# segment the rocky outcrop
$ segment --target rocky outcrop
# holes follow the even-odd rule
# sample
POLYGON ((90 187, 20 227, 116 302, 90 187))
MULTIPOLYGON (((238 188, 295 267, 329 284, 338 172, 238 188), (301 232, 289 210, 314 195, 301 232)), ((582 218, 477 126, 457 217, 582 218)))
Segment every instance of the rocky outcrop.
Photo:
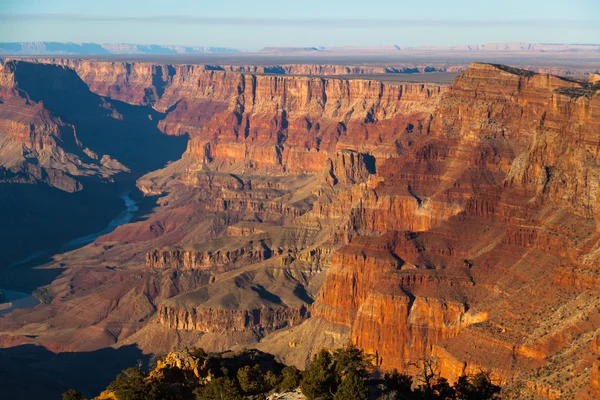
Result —
MULTIPOLYGON (((590 377, 589 389, 586 394, 590 396, 590 398, 599 397, 600 395, 600 359, 593 360, 590 377)), ((596 356, 600 356, 600 336, 596 336, 592 342, 591 349, 592 353, 596 356)))
POLYGON ((329 168, 327 172, 326 179, 333 184, 354 184, 368 181, 369 176, 376 173, 375 157, 371 155, 362 153, 358 153, 351 151, 344 150, 336 153, 333 159, 329 159, 329 168))
POLYGON ((218 333, 252 331, 263 333, 268 333, 286 327, 298 325, 310 315, 305 305, 295 308, 262 308, 250 310, 197 308, 191 310, 187 309, 173 308, 166 304, 158 311, 160 322, 171 329, 190 330, 210 333, 217 332, 218 333))
MULTIPOLYGON (((353 209, 351 226, 363 235, 394 230, 409 230, 406 234, 368 239, 354 238, 349 245, 334 253, 325 281, 313 310, 314 315, 351 327, 353 341, 375 354, 382 368, 402 368, 424 356, 437 358, 442 373, 451 380, 466 372, 487 368, 506 379, 567 345, 569 324, 554 325, 552 334, 529 331, 531 322, 510 320, 506 301, 513 301, 511 308, 527 307, 514 289, 546 291, 553 285, 552 278, 534 273, 528 278, 519 274, 522 268, 555 268, 559 265, 576 265, 579 287, 594 287, 588 281, 598 274, 597 268, 591 266, 598 243, 596 233, 598 195, 597 124, 600 119, 596 108, 599 98, 595 88, 579 82, 488 64, 474 64, 460 75, 450 91, 441 99, 428 128, 429 137, 415 139, 402 155, 377 163, 377 175, 381 177, 372 193, 363 195, 361 206, 353 209), (460 344, 468 342, 480 350, 480 357, 460 344), (488 346, 506 349, 506 354, 491 353, 487 355, 488 346), (517 366, 507 368, 509 357, 520 357, 517 366), (493 293, 498 290, 507 292, 501 296, 493 293)), ((531 381, 530 390, 539 394, 567 393, 551 385, 546 388, 538 381, 531 381)), ((545 300, 552 304, 562 297, 553 292, 545 300)), ((573 283, 565 283, 570 291, 577 290, 573 283)), ((559 268, 556 276, 567 276, 559 268)))
POLYGON ((82 189, 82 184, 74 177, 95 175, 106 178, 127 170, 123 165, 107 156, 102 157, 83 145, 77 136, 75 126, 66 123, 40 101, 34 102, 24 90, 28 88, 27 83, 22 84, 20 71, 28 66, 11 60, 0 67, 0 143, 2 148, 0 152, 0 181, 10 183, 44 183, 68 192, 75 192, 82 189))
POLYGON ((469 306, 460 298, 474 285, 468 276, 448 277, 434 271, 422 271, 415 265, 400 258, 393 249, 404 247, 400 243, 407 238, 391 237, 387 240, 377 239, 354 239, 352 243, 334 253, 330 267, 319 297, 313 308, 313 313, 332 322, 352 326, 352 340, 362 348, 376 355, 376 361, 379 366, 403 368, 416 361, 429 351, 432 344, 442 339, 456 336, 463 327, 486 320, 487 314, 469 312, 469 306))
MULTIPOLYGON (((78 177, 93 177, 99 180, 108 180, 117 174, 146 172, 155 157, 160 158, 158 162, 162 167, 167 158, 173 155, 172 145, 167 144, 181 141, 161 135, 152 119, 159 120, 160 116, 157 112, 146 113, 138 108, 109 100, 93 93, 72 69, 60 66, 35 64, 21 61, 8 61, 0 68, 0 97, 0 122, 2 150, 0 154, 0 166, 22 174, 31 171, 40 175, 49 174, 62 174, 65 181, 78 177), (161 146, 164 154, 149 157, 138 153, 152 149, 157 145, 161 146), (143 131, 142 136, 132 131, 132 125, 143 131), (116 138, 123 143, 113 143, 116 138)), ((67 183, 67 187, 61 188, 67 190, 72 186, 67 183)))
POLYGON ((227 270, 230 265, 235 264, 239 266, 263 261, 271 257, 272 251, 263 240, 255 242, 251 240, 242 247, 227 249, 217 249, 213 251, 200 251, 181 249, 174 249, 154 250, 146 255, 146 265, 151 268, 167 268, 184 270, 188 269, 213 270, 227 270))
MULTIPOLYGON (((321 170, 325 161, 332 156, 338 148, 365 152, 372 152, 380 148, 387 153, 396 151, 391 138, 380 136, 379 126, 397 124, 399 129, 409 126, 419 129, 426 124, 426 119, 444 89, 438 86, 422 85, 390 85, 372 81, 361 81, 327 80, 315 78, 234 75, 233 80, 240 92, 229 103, 227 111, 215 115, 189 144, 187 154, 200 162, 208 160, 224 167, 242 163, 242 167, 248 169, 263 169, 294 174, 301 173, 311 173, 321 170)), ((231 81, 226 73, 211 72, 211 79, 222 79, 226 82, 231 81)), ((220 93, 232 90, 225 88, 214 89, 220 93)), ((212 90, 210 86, 202 90, 212 90)))
POLYGON ((598 360, 593 363, 592 368, 590 379, 590 393, 592 397, 595 396, 600 396, 600 363, 598 360))
POLYGON ((199 358, 192 356, 189 352, 181 350, 174 350, 166 355, 164 359, 158 360, 154 371, 152 371, 151 376, 155 376, 159 374, 162 369, 171 369, 176 368, 186 372, 192 372, 196 378, 201 378, 204 363, 199 358))

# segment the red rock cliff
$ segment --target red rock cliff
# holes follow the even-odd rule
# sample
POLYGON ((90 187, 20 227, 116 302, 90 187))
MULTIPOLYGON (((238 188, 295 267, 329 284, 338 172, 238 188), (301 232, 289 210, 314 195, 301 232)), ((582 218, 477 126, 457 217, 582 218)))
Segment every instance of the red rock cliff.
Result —
MULTIPOLYGON (((453 381, 462 373, 490 369, 499 380, 516 382, 511 390, 526 390, 536 395, 572 397, 579 387, 595 383, 594 359, 584 357, 600 324, 597 312, 600 254, 598 162, 600 103, 597 85, 490 64, 474 64, 459 76, 452 88, 427 84, 397 85, 373 81, 261 75, 211 69, 204 66, 164 66, 118 63, 97 66, 89 61, 68 61, 95 91, 132 103, 150 105, 161 112, 161 130, 171 134, 189 133, 192 138, 183 159, 142 178, 137 184, 147 193, 168 193, 149 220, 128 225, 101 239, 92 256, 82 256, 78 263, 97 265, 95 259, 120 261, 127 254, 135 288, 156 306, 160 329, 207 333, 272 331, 299 323, 311 315, 348 328, 353 341, 376 357, 380 369, 405 368, 421 357, 434 357, 438 371, 453 381)), ((91 293, 72 295, 57 285, 58 303, 76 304, 91 293)))
MULTIPOLYGON (((589 299, 591 292, 579 293, 573 283, 557 291, 547 270, 562 274, 563 268, 573 268, 574 281, 584 282, 600 272, 597 267, 598 170, 598 124, 600 117, 598 88, 585 83, 488 64, 475 64, 462 74, 437 106, 425 136, 417 137, 399 156, 378 164, 379 185, 375 187, 375 195, 365 194, 362 205, 353 212, 352 226, 364 234, 409 229, 405 234, 368 239, 356 239, 333 255, 332 264, 313 310, 315 315, 352 327, 352 340, 375 354, 382 368, 402 368, 424 355, 436 357, 441 372, 452 380, 465 372, 487 367, 504 378, 538 364, 552 363, 552 355, 569 345, 573 329, 589 332, 597 328, 585 306, 585 324, 566 319, 542 330, 530 330, 533 323, 528 314, 534 312, 545 325, 558 318, 556 309, 566 297, 560 290, 569 292, 566 308, 575 307, 589 299), (524 291, 538 297, 530 303, 520 295, 524 291), (516 367, 509 367, 510 355, 521 360, 516 367), (516 311, 521 317, 511 319, 516 311)), ((570 393, 576 387, 575 383, 567 388, 546 388, 543 393, 570 393)), ((537 383, 532 383, 531 390, 539 392, 537 383)))

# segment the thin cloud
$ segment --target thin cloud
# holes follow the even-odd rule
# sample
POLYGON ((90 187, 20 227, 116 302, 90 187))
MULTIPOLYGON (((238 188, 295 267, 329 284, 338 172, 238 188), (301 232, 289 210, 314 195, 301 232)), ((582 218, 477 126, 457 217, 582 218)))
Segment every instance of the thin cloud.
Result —
POLYGON ((440 28, 498 28, 521 27, 556 28, 598 28, 600 21, 596 20, 541 20, 537 19, 499 20, 442 20, 420 19, 301 19, 279 18, 248 18, 183 16, 179 15, 153 16, 97 16, 69 14, 1 14, 0 21, 28 21, 51 22, 82 22, 115 23, 180 24, 195 25, 220 25, 290 27, 313 27, 346 29, 369 28, 390 28, 413 27, 440 28))

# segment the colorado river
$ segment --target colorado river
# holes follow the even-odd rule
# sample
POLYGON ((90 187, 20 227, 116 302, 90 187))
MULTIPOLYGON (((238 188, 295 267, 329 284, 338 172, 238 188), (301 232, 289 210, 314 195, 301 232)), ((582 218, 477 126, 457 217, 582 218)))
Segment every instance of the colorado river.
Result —
POLYGON ((5 290, 0 288, 0 292, 4 294, 6 301, 5 303, 0 303, 0 316, 4 314, 8 313, 16 309, 25 308, 30 308, 40 304, 40 301, 35 297, 29 294, 15 291, 5 290))
POLYGON ((137 204, 130 196, 130 192, 126 192, 120 195, 126 205, 126 209, 115 218, 109 222, 107 226, 102 231, 74 239, 61 246, 61 251, 66 251, 89 244, 101 236, 110 233, 119 226, 127 223, 131 221, 138 210, 137 204))
MULTIPOLYGON (((98 232, 76 238, 60 246, 59 250, 53 249, 49 249, 36 252, 31 254, 25 258, 8 265, 8 268, 16 267, 33 261, 51 254, 69 251, 86 245, 91 243, 99 237, 111 232, 119 226, 130 222, 134 217, 139 208, 136 202, 130 196, 131 192, 127 191, 120 195, 124 202, 126 207, 122 212, 109 222, 105 228, 98 232)), ((0 287, 0 292, 4 293, 7 302, 12 304, 11 308, 3 309, 2 306, 7 307, 7 303, 0 303, 0 316, 18 308, 31 308, 41 303, 37 298, 27 293, 1 289, 0 287)))
POLYGON ((137 204, 130 196, 131 192, 128 191, 121 194, 120 197, 125 202, 126 209, 109 222, 105 228, 98 232, 73 239, 59 247, 58 251, 55 249, 42 250, 31 254, 25 258, 14 262, 7 266, 9 268, 19 266, 44 256, 55 253, 60 253, 76 249, 91 243, 100 236, 110 233, 119 226, 127 223, 131 221, 138 210, 137 204))

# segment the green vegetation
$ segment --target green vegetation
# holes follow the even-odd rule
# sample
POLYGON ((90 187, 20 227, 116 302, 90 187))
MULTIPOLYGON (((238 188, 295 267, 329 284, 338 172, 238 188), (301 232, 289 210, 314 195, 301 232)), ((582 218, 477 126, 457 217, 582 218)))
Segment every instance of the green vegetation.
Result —
POLYGON ((49 304, 53 301, 53 296, 49 291, 47 287, 41 287, 36 289, 32 292, 32 296, 36 297, 43 304, 49 304))
POLYGON ((412 377, 404 374, 400 374, 397 369, 393 369, 392 371, 384 374, 384 387, 386 387, 388 391, 392 391, 397 393, 406 395, 411 393, 412 384, 413 382, 412 377))
MULTIPOLYGON (((239 369, 237 373, 237 379, 241 388, 246 394, 251 395, 263 393, 268 391, 274 387, 271 384, 267 383, 267 376, 265 371, 258 365, 251 366, 247 365, 239 369)), ((268 371, 272 377, 273 374, 271 371, 268 371)))
POLYGON ((62 398, 62 400, 85 400, 84 396, 79 392, 75 390, 71 389, 70 388, 67 392, 63 393, 62 398))
POLYGON ((363 379, 368 378, 373 368, 374 357, 366 354, 353 344, 350 344, 344 348, 338 349, 333 352, 333 359, 335 363, 335 372, 338 377, 343 377, 350 373, 354 373, 363 379))
POLYGON ((561 94, 566 95, 573 98, 583 97, 592 98, 597 91, 600 90, 600 84, 592 84, 585 82, 580 82, 581 87, 576 88, 562 87, 555 90, 555 92, 561 94))
POLYGON ((472 377, 461 376, 458 380, 454 388, 456 392, 456 398, 468 400, 485 399, 491 399, 500 393, 500 387, 492 384, 489 375, 482 372, 480 372, 472 377))
POLYGON ((500 64, 493 64, 493 63, 489 65, 491 65, 503 71, 508 72, 515 75, 527 77, 531 77, 531 76, 535 75, 535 73, 531 71, 519 68, 509 67, 511 66, 500 64))
POLYGON ((295 389, 299 387, 302 379, 302 373, 296 367, 292 366, 288 366, 283 369, 281 376, 282 379, 279 385, 278 390, 283 392, 295 389))
POLYGON ((195 391, 196 399, 201 400, 239 400, 244 398, 241 390, 235 381, 229 378, 221 377, 211 381, 203 387, 198 389, 195 391))
POLYGON ((360 400, 367 400, 369 392, 365 381, 358 373, 354 371, 350 371, 345 375, 340 384, 338 388, 334 397, 334 400, 347 400, 351 399, 360 400))
POLYGON ((303 394, 309 399, 331 399, 337 388, 338 382, 338 377, 335 373, 334 369, 333 356, 329 351, 323 349, 315 356, 304 373, 300 386, 303 394))
POLYGON ((120 373, 114 381, 109 385, 107 389, 114 392, 117 397, 121 400, 127 400, 150 399, 154 398, 150 394, 146 380, 146 376, 139 368, 128 368, 120 373))
MULTIPOLYGON (((420 371, 413 377, 393 370, 378 378, 374 369, 374 359, 352 344, 333 351, 323 349, 314 356, 303 373, 294 367, 278 363, 272 355, 253 350, 239 352, 207 353, 201 349, 174 352, 162 359, 156 360, 154 368, 148 375, 138 368, 127 368, 106 388, 119 400, 217 400, 264 399, 271 393, 299 389, 309 400, 363 400, 372 399, 385 400, 404 399, 427 400, 481 400, 496 399, 501 388, 493 384, 488 374, 481 372, 473 376, 461 376, 453 386, 436 372, 435 362, 429 359, 423 359, 411 365, 413 371, 420 371)), ((64 400, 83 400, 80 393, 70 390, 63 395, 64 400)))

